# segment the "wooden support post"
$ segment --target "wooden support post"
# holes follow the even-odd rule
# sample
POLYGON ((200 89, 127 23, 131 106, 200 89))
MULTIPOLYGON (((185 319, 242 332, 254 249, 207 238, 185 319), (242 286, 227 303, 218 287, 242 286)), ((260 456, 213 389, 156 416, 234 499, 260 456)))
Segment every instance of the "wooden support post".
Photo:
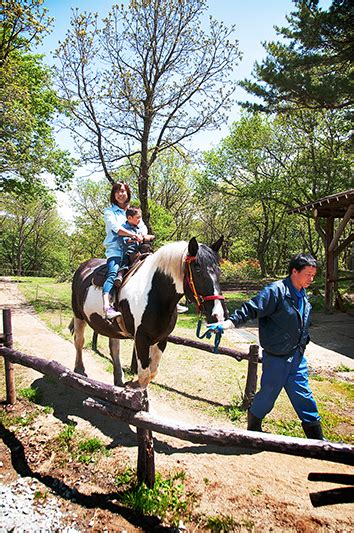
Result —
POLYGON ((330 245, 332 241, 334 232, 334 217, 328 217, 326 221, 326 271, 325 294, 325 311, 329 312, 333 311, 334 303, 334 285, 336 277, 334 256, 334 252, 329 250, 330 245))
POLYGON ((256 392, 257 386, 257 376, 259 353, 259 345, 250 345, 249 350, 248 370, 245 391, 243 400, 242 404, 242 408, 246 410, 250 407, 256 392))
MULTIPOLYGON (((6 394, 6 403, 11 405, 15 404, 16 400, 15 376, 14 373, 14 365, 9 359, 5 357, 5 362, 4 360, 5 368, 6 394)), ((12 349, 13 343, 12 329, 11 316, 11 309, 3 309, 3 322, 4 344, 5 347, 12 349)))
MULTIPOLYGON (((137 475, 138 481, 140 484, 144 482, 150 489, 155 485, 155 467, 154 446, 152 432, 151 430, 138 427, 137 426, 138 448, 137 475)), ((149 407, 147 392, 145 389, 145 396, 146 402, 142 410, 148 412, 149 407)))
POLYGON ((91 347, 93 351, 97 352, 98 335, 99 334, 95 331, 93 331, 92 338, 92 342, 91 347))

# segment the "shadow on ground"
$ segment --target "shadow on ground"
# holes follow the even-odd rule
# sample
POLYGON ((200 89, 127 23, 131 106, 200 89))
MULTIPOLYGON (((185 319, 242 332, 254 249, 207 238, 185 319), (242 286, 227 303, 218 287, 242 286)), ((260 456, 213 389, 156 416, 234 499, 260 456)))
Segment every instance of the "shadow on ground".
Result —
POLYGON ((317 313, 313 313, 313 318, 310 332, 312 342, 321 347, 331 350, 348 357, 354 360, 354 317, 348 314, 340 312, 334 312, 333 314, 317 313))

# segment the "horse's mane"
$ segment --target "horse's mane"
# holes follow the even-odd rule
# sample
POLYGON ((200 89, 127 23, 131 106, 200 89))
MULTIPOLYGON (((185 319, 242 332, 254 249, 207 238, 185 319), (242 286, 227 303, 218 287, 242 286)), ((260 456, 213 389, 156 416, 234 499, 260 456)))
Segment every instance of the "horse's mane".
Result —
POLYGON ((169 243, 161 247, 153 254, 149 258, 149 266, 160 270, 173 278, 176 284, 179 282, 183 282, 184 266, 184 260, 187 254, 188 248, 188 243, 184 241, 179 241, 177 242, 169 243))

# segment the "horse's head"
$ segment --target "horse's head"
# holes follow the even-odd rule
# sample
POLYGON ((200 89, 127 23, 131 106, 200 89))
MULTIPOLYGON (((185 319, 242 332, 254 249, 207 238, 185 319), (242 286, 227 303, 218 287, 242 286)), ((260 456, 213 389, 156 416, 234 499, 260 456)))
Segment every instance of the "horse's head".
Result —
POLYGON ((219 261, 217 253, 220 248, 224 238, 222 237, 210 247, 203 244, 199 244, 194 236, 189 242, 188 249, 188 254, 185 259, 184 290, 185 294, 189 300, 195 301, 198 310, 205 315, 208 323, 211 323, 225 320, 228 316, 226 305, 220 287, 219 278, 220 272, 219 261))

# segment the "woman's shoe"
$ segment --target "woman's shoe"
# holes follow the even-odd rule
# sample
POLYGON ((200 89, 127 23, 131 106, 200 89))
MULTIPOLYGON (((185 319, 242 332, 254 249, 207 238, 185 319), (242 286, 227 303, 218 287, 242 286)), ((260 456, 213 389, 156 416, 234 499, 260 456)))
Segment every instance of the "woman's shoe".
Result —
POLYGON ((121 316, 121 314, 118 310, 117 312, 113 307, 107 307, 109 308, 105 309, 105 317, 107 320, 111 320, 116 318, 119 316, 121 316))
POLYGON ((188 311, 188 307, 182 305, 178 303, 177 304, 177 313, 179 314, 184 313, 188 311))

